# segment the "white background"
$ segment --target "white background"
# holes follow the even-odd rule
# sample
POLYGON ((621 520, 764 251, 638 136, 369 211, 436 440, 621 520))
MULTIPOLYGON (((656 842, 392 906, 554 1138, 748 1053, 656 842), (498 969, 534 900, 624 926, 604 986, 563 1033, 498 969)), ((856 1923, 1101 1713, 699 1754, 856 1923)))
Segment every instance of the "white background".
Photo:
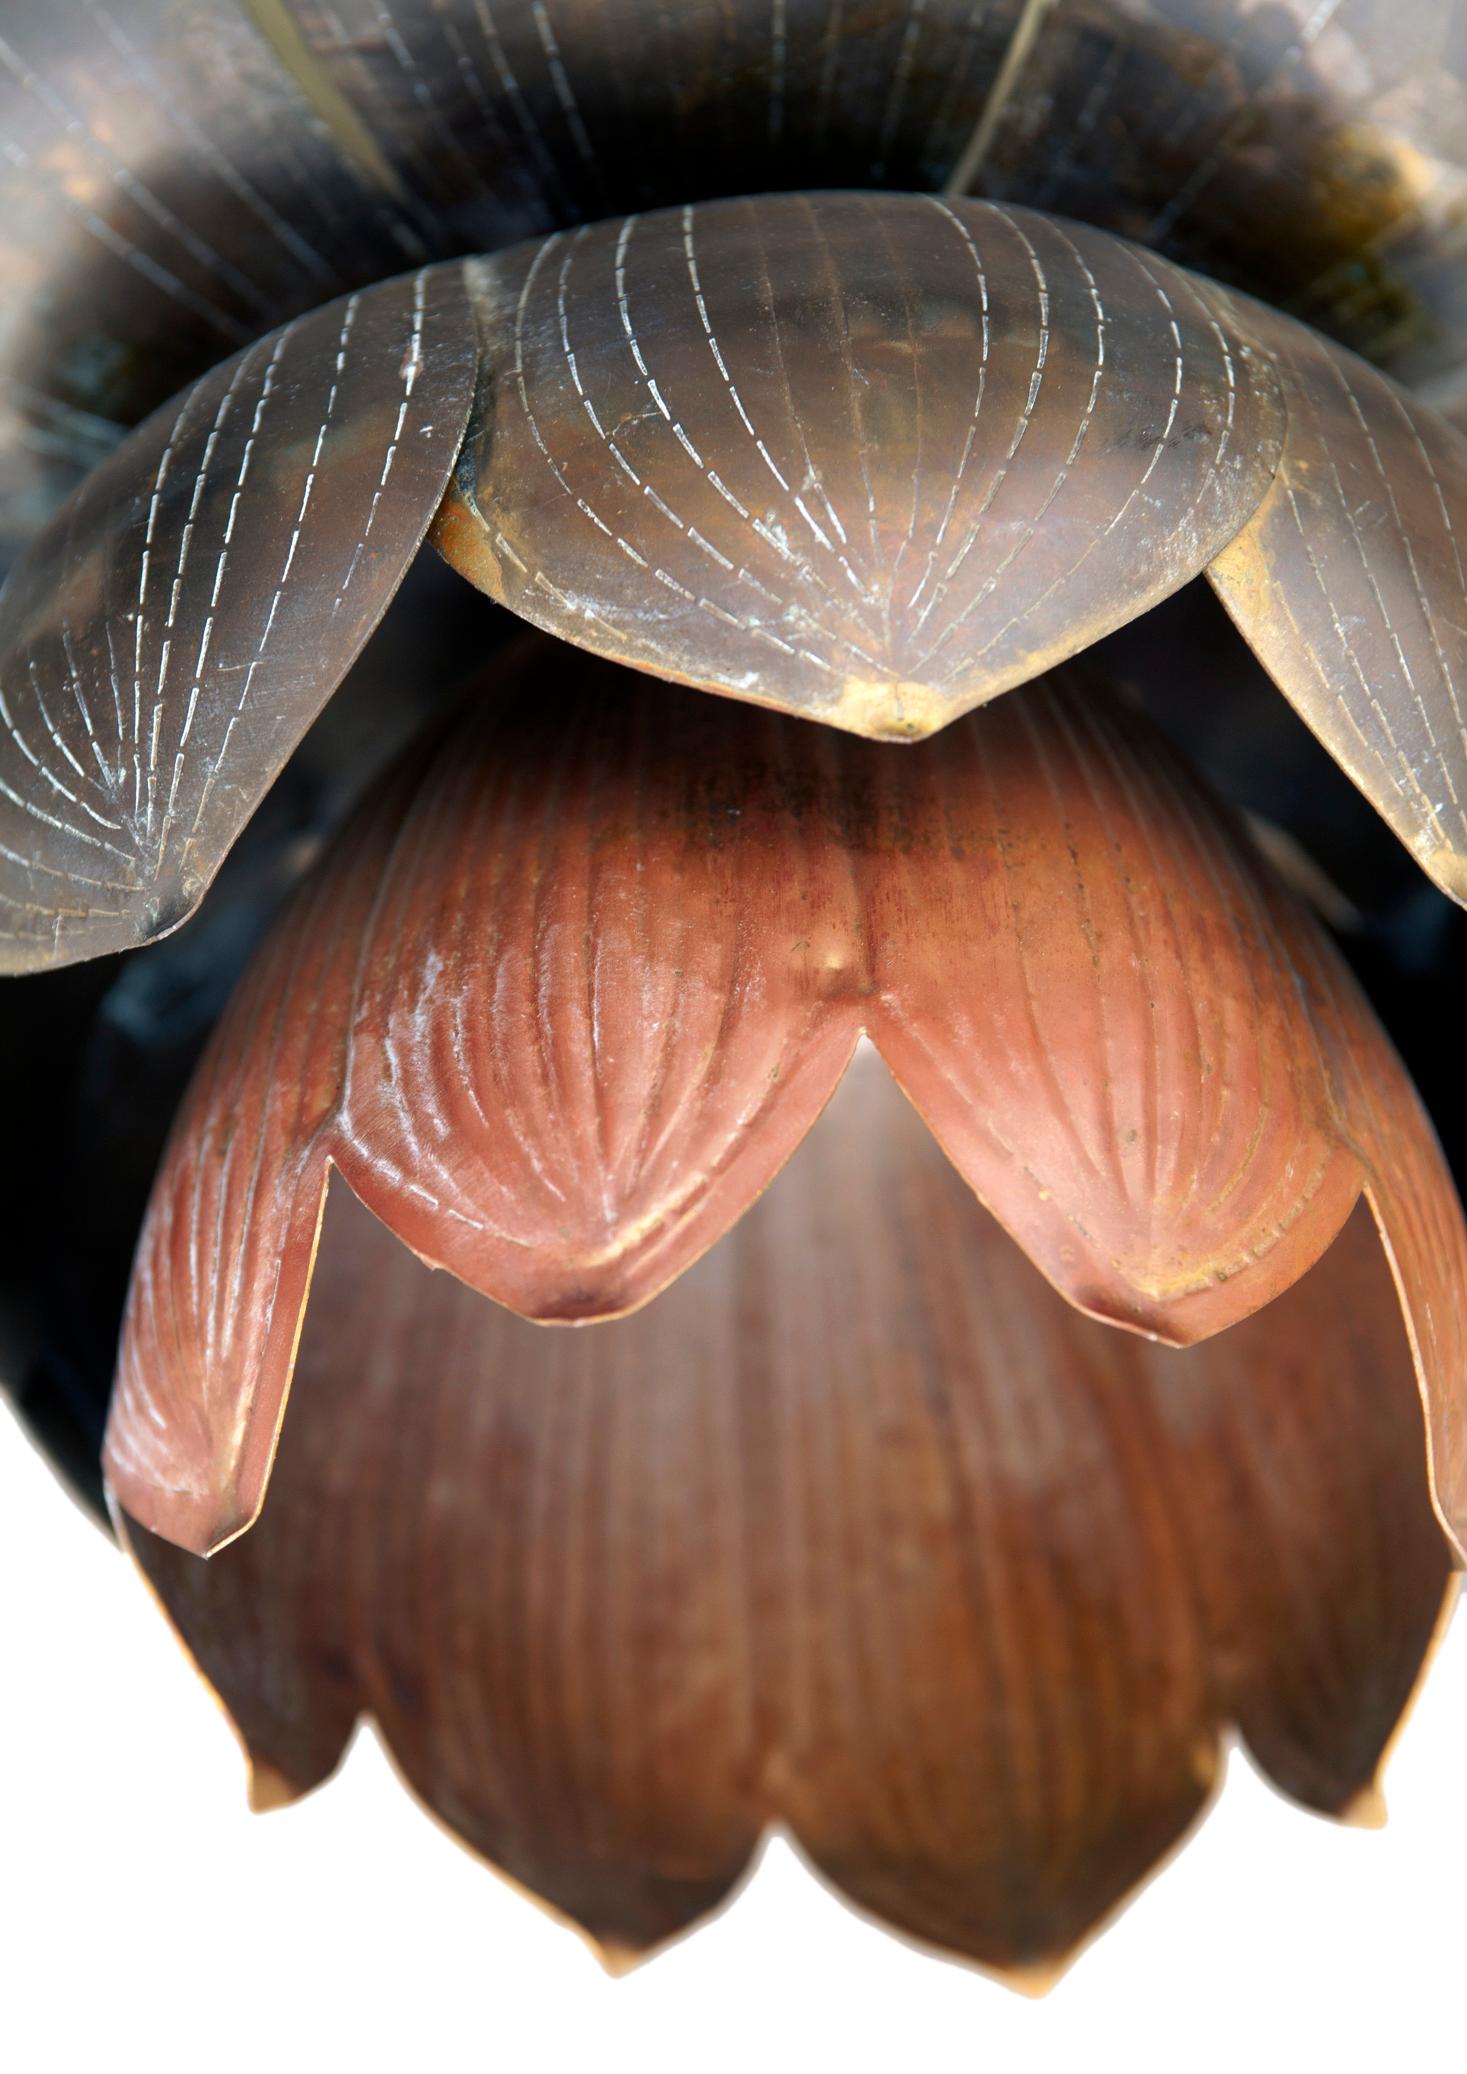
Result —
POLYGON ((1398 1750, 1388 1782, 1392 1821, 1383 1833, 1342 1830, 1287 1806, 1234 1754, 1222 1801, 1179 1856, 1044 2001, 1029 2002, 972 1971, 922 1955, 854 1916, 779 1842, 730 1910, 626 1979, 610 1981, 580 1943, 456 1848, 411 1802, 371 1737, 361 1735, 340 1777, 302 1804, 262 1818, 245 1811, 242 1766, 233 1737, 129 1567, 63 1496, 7 1415, 0 1418, 1 1665, 0 2064, 15 2074, 80 2074, 91 2066, 169 2074, 296 2074, 298 2070, 534 2069, 536 2074, 951 2069, 1274 2074, 1467 2067, 1467 1614, 1457 1621, 1398 1750))

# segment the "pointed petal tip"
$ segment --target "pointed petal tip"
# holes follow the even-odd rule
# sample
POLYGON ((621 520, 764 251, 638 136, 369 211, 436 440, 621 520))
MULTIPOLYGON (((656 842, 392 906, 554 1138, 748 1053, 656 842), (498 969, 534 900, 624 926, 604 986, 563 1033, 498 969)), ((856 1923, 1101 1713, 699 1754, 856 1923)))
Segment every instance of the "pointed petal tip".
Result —
POLYGON ((923 681, 847 677, 834 706, 820 717, 828 723, 871 740, 899 743, 916 742, 930 738, 959 716, 962 707, 938 687, 923 681))
POLYGON ((193 1556, 207 1559, 216 1555, 250 1529, 260 1509, 244 1510, 234 1494, 169 1487, 154 1483, 119 1461, 108 1441, 103 1454, 105 1489, 114 1524, 121 1522, 124 1540, 127 1528, 135 1526, 193 1556))
POLYGON ((252 1813, 265 1814, 293 1805, 312 1790, 310 1785, 298 1784, 269 1760, 246 1751, 246 1789, 248 1805, 252 1813))
POLYGON ((1460 906, 1467 908, 1467 854, 1457 847, 1443 846, 1422 857, 1421 861, 1424 869, 1441 891, 1460 906))
POLYGON ((1380 1777, 1376 1775, 1337 1811, 1336 1819, 1343 1825, 1364 1830, 1380 1830, 1386 1826, 1388 1817, 1387 1804, 1380 1777))
POLYGON ((1065 1977, 1081 1953, 1082 1945, 1076 1945, 1062 1952, 1013 1966, 989 1969, 998 1983, 1027 2000, 1038 2001, 1046 1999, 1065 1977))
POLYGON ((600 1938, 583 1929, 582 1934, 591 1953, 608 1977, 615 1980, 624 1979, 639 1968, 662 1949, 662 1944, 640 1945, 615 1938, 600 1938))

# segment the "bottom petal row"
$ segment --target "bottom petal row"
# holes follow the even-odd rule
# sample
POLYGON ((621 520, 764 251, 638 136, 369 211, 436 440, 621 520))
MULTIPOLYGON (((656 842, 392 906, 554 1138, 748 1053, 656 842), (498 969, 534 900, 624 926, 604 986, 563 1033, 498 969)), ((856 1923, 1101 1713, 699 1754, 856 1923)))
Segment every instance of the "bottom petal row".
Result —
POLYGON ((468 1844, 576 1922, 613 1958, 644 1952, 715 1906, 739 1878, 766 1827, 780 1824, 855 1902, 919 1937, 1004 1970, 1048 1969, 1065 1957, 1174 1842, 1206 1801, 1230 1724, 1285 1791, 1332 1815, 1369 1813, 1383 1756, 1415 1686, 1455 1582, 1428 1495, 1422 1412, 1388 1267, 1363 1205, 1316 1267, 1266 1310, 1184 1354, 1092 1322, 1062 1300, 983 1209, 864 1043, 816 1128, 753 1210, 653 1306, 587 1331, 538 1328, 426 1267, 335 1182, 271 1492, 256 1528, 205 1563, 133 1526, 134 1551, 247 1744, 260 1800, 298 1795, 331 1773, 360 1714, 375 1718, 412 1787, 468 1844))

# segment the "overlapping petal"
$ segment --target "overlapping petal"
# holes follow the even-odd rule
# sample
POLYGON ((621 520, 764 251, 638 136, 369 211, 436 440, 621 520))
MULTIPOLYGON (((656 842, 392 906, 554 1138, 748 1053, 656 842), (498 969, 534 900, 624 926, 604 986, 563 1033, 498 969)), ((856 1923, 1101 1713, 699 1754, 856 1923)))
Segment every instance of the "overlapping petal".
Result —
POLYGON ((340 0, 328 10, 308 0, 75 0, 11 0, 0 46, 0 563, 44 517, 53 496, 97 457, 99 437, 136 422, 182 382, 276 323, 369 280, 600 216, 728 191, 853 185, 983 193, 1115 229, 1291 308, 1408 378, 1460 388, 1464 363, 1460 223, 1467 152, 1467 62, 1456 12, 1441 0, 1286 0, 1269 8, 1218 0, 861 0, 621 0, 340 0))
POLYGON ((191 912, 244 824, 376 625, 420 543, 460 446, 472 391, 476 333, 459 274, 439 269, 389 283, 299 319, 221 367, 157 414, 100 467, 27 552, 0 596, 0 971, 18 971, 102 953, 167 932, 191 912))
POLYGON ((470 264, 469 276, 486 343, 474 427, 434 539, 465 575, 539 625, 623 662, 878 737, 918 737, 1081 649, 1199 574, 1259 505, 1277 466, 1285 426, 1272 361, 1218 315, 1214 290, 1116 240, 1019 210, 926 198, 850 194, 720 203, 602 224, 470 264))
POLYGON ((620 662, 876 737, 918 737, 1090 644, 1206 569, 1289 697, 1440 883, 1460 897, 1467 832, 1467 638, 1456 623, 1467 522, 1467 441, 1359 362, 1304 329, 1111 238, 1026 212, 930 197, 828 195, 723 203, 624 219, 387 283, 298 321, 206 378, 124 444, 35 542, 0 599, 0 964, 19 971, 146 941, 182 920, 396 588, 458 461, 433 537, 464 574, 538 624, 620 662))
POLYGON ((713 204, 558 235, 469 267, 486 343, 473 427, 434 538, 466 576, 544 628, 653 672, 881 737, 917 737, 1088 646, 1205 570, 1279 686, 1444 891, 1467 901, 1467 634, 1460 625, 1467 529, 1467 438, 1360 360, 1301 325, 1114 239, 1020 209, 927 197, 828 195, 713 204))
POLYGON ((303 1792, 331 1772, 360 1712, 375 1717, 412 1788, 475 1849, 583 1926, 613 1960, 643 1952, 709 1910, 738 1879, 763 1828, 778 1822, 855 1901, 915 1935, 1029 1977, 1053 1968, 1182 1833, 1208 1795, 1229 1722, 1286 1791, 1332 1814, 1371 1811, 1378 1765, 1415 1682, 1448 1589, 1447 1556, 1425 1494, 1420 1409, 1385 1265, 1362 1210, 1315 1269, 1266 1314, 1183 1356, 1089 1323, 1055 1297, 980 1208, 867 1051, 788 1170, 729 1238, 638 1317, 575 1334, 539 1332, 421 1266, 348 1195, 333 1196, 275 1483, 256 1530, 206 1565, 133 1528, 139 1560, 245 1739, 261 1804, 303 1792))
POLYGON ((1361 361, 1297 325, 1251 304, 1241 316, 1256 337, 1275 352, 1285 388, 1287 430, 1279 473, 1263 503, 1207 571, 1226 606, 1271 675, 1332 754, 1443 889, 1467 905, 1467 631, 1459 605, 1467 591, 1467 438, 1361 361))
MULTIPOLYGON (((1374 1167, 1347 1076, 1358 1051, 1377 1080, 1398 1069, 1322 939, 1230 823, 1145 728, 1095 686, 1039 686, 969 717, 937 744, 904 752, 657 685, 549 642, 530 640, 494 697, 486 688, 365 805, 276 931, 226 1016, 180 1116, 140 1244, 109 1437, 109 1474, 125 1506, 146 1525, 205 1549, 247 1526, 264 1492, 331 1169, 418 1252, 526 1316, 564 1320, 611 1316, 648 1300, 730 1225, 784 1162, 834 1087, 861 1031, 873 1037, 971 1185, 1066 1296, 1100 1317, 1182 1343, 1243 1318, 1292 1283, 1328 1247, 1374 1167)), ((1380 1093, 1408 1167, 1402 1193, 1462 1243, 1439 1153, 1409 1094, 1394 1106, 1380 1093)), ((1448 1344, 1422 1355, 1430 1387, 1447 1405, 1463 1382, 1448 1344)))

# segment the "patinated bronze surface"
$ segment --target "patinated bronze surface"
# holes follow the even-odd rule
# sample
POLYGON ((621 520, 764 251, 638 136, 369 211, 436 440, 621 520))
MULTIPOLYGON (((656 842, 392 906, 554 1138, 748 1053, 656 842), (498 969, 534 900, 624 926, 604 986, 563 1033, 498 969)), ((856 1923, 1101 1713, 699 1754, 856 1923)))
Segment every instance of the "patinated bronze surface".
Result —
POLYGON ((413 275, 303 317, 223 366, 157 414, 96 471, 14 570, 0 601, 0 968, 15 971, 96 954, 169 931, 192 911, 239 832, 370 635, 424 535, 461 441, 474 372, 474 330, 459 274, 452 270, 413 275))
POLYGON ((714 1907, 776 1824, 865 1909, 1032 1986, 1047 1981, 1198 1814, 1235 1729, 1282 1788, 1327 1813, 1375 1819, 1380 1770, 1467 1556, 1467 1228, 1428 1115, 1339 945, 1419 1062, 1444 1131, 1459 1116, 1451 945, 1467 918, 1467 359, 1467 10, 1446 0, 0 0, 0 736, 0 965, 3 1011, 19 1233, 0 1279, 0 1380, 65 1472, 111 1512, 243 1737, 260 1806, 309 1790, 372 1715, 414 1791, 469 1844, 582 1927, 616 1965, 714 1907), (1263 821, 1241 822, 1151 728, 1146 711, 1263 821), (132 1240, 137 1238, 102 1462, 97 1451, 132 1240))
POLYGON ((1460 614, 1467 515, 1467 440, 1365 365, 1296 324, 1106 236, 1018 210, 933 197, 827 195, 712 204, 615 221, 377 286, 290 325, 215 372, 133 435, 31 544, 0 600, 0 969, 22 971, 147 941, 182 922, 399 584, 457 462, 432 537, 459 570, 526 618, 617 661, 886 740, 916 738, 1089 645, 1206 569, 1281 688, 1440 885, 1459 898, 1467 885, 1467 637, 1460 614))

